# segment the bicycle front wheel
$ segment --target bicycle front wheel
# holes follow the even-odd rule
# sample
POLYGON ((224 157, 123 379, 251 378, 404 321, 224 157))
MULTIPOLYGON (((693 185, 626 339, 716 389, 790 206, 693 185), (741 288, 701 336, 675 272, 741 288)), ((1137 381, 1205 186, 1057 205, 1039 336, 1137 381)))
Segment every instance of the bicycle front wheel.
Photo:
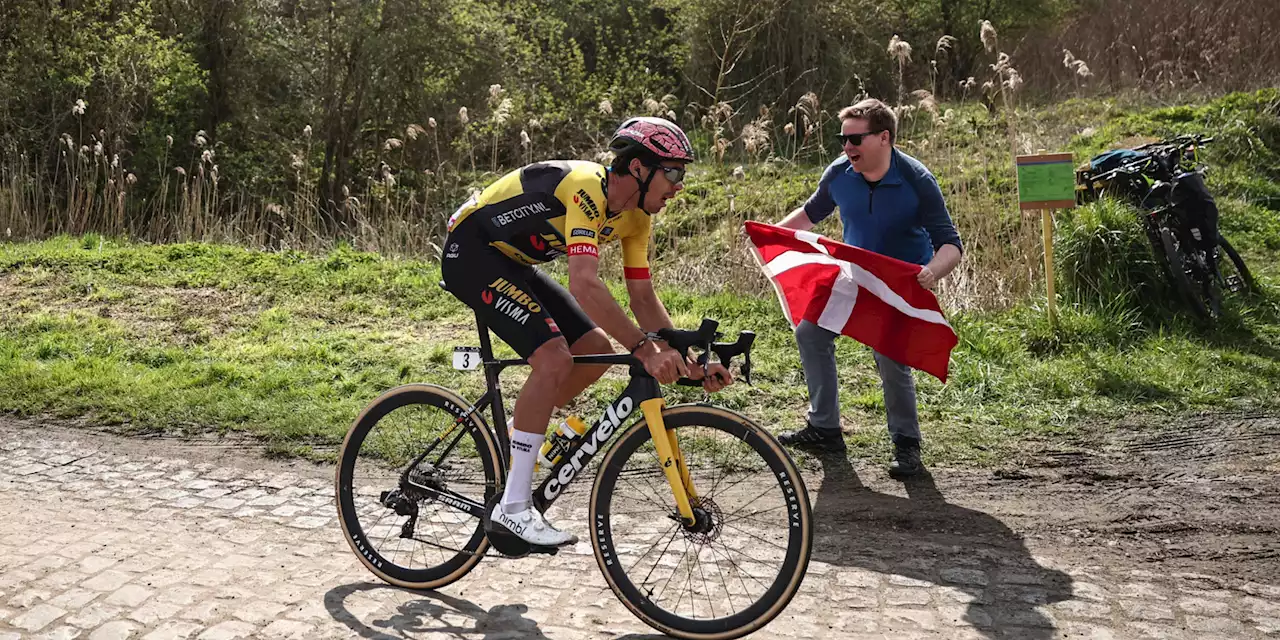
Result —
POLYGON ((1242 258, 1228 240, 1219 233, 1218 242, 1224 254, 1218 261, 1218 266, 1224 289, 1244 295, 1250 295, 1257 290, 1256 282, 1242 258))
POLYGON ((492 434, 477 412, 463 418, 470 404, 449 390, 434 385, 414 384, 393 388, 371 403, 355 421, 342 446, 336 476, 336 496, 343 533, 355 553, 369 570, 391 584, 414 589, 436 589, 460 579, 481 560, 489 544, 482 527, 483 506, 495 495, 502 479, 502 468, 492 434))
POLYGON ((811 508, 804 483, 793 462, 773 436, 740 414, 707 405, 680 405, 663 411, 664 428, 674 432, 696 495, 691 500, 698 522, 688 527, 682 521, 644 419, 627 430, 603 459, 591 496, 592 541, 598 563, 613 591, 634 614, 659 631, 682 639, 729 640, 758 630, 777 616, 797 593, 808 566, 812 544, 811 508))

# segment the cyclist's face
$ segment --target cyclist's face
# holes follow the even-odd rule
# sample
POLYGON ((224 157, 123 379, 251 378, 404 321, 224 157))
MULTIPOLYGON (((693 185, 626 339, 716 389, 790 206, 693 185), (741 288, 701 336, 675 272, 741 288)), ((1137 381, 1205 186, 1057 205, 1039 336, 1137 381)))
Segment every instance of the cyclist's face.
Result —
POLYGON ((675 196, 683 187, 685 163, 671 160, 661 162, 657 167, 644 169, 654 173, 646 197, 646 210, 655 212, 661 210, 669 199, 675 196))

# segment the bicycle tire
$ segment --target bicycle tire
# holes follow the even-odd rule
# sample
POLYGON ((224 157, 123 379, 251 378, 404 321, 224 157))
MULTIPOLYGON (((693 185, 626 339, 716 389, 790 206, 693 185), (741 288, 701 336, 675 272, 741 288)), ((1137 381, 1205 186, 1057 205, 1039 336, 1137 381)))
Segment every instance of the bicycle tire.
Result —
MULTIPOLYGON (((373 573, 390 584, 413 589, 435 589, 452 583, 466 575, 483 557, 489 545, 480 518, 475 518, 475 524, 463 546, 448 549, 457 552, 440 563, 419 567, 405 566, 388 557, 371 536, 368 529, 387 528, 381 523, 391 508, 371 500, 371 493, 359 497, 353 482, 357 466, 361 464, 361 450, 374 429, 397 410, 416 407, 442 410, 443 418, 454 424, 466 423, 466 431, 459 436, 469 436, 476 460, 466 458, 460 449, 450 461, 472 469, 478 464, 484 480, 483 503, 488 504, 502 484, 505 468, 498 454, 492 432, 477 411, 464 420, 463 415, 471 405, 449 389, 427 384, 408 384, 389 390, 366 407, 351 427, 340 450, 335 482, 338 513, 344 536, 360 561, 373 573), (361 519, 360 510, 371 511, 369 526, 361 519), (373 513, 381 514, 373 521, 373 513)), ((365 461, 385 462, 387 454, 378 452, 372 443, 365 461)), ((402 448, 414 456, 422 451, 406 441, 402 448)), ((432 506, 430 499, 415 501, 415 514, 423 505, 432 506)), ((444 513, 458 513, 457 509, 440 504, 444 513)), ((445 523, 445 527, 457 524, 465 531, 465 517, 461 523, 445 523)), ((400 486, 388 480, 381 487, 400 486)), ((426 543, 415 535, 410 542, 426 543)), ((409 553, 411 563, 416 554, 409 553)), ((433 469, 446 467, 434 464, 433 469)))
MULTIPOLYGON (((781 565, 773 579, 746 576, 769 586, 745 608, 717 618, 711 596, 706 596, 713 616, 707 619, 688 617, 655 603, 653 583, 637 586, 625 565, 632 560, 629 543, 617 544, 615 529, 626 517, 613 509, 620 478, 626 470, 628 483, 646 473, 653 479, 654 494, 671 504, 658 507, 671 509, 665 515, 672 517, 675 512, 674 500, 656 457, 636 461, 634 469, 626 469, 627 463, 651 438, 646 420, 640 420, 619 437, 618 444, 609 450, 602 462, 591 495, 592 542, 598 564, 615 594, 634 614, 650 626, 673 637, 695 640, 730 640, 758 630, 774 619, 790 603, 804 578, 811 554, 813 531, 810 502, 803 481, 793 461, 772 435, 742 415, 720 408, 701 404, 670 407, 662 413, 667 430, 699 426, 728 435, 727 444, 745 445, 758 454, 762 465, 751 477, 774 480, 783 504, 734 518, 720 510, 712 495, 721 482, 694 481, 699 496, 697 505, 715 514, 722 524, 716 535, 751 516, 783 508, 786 545, 781 565)), ((688 432, 679 436, 684 457, 691 470, 699 465, 690 459, 704 451, 688 432)), ((693 555, 696 563, 709 549, 715 571, 720 571, 720 559, 709 540, 693 555)), ((671 539, 683 534, 688 542, 691 535, 677 520, 671 539)), ((761 485, 748 483, 737 490, 739 494, 753 493, 761 485)), ((720 572, 720 578, 733 609, 733 593, 720 572)), ((708 584, 704 571, 701 584, 707 594, 716 586, 708 584)), ((751 463, 728 455, 724 459, 749 467, 751 463)), ((744 480, 725 486, 726 493, 743 486, 744 480)), ((761 536, 754 536, 760 549, 770 542, 761 536)), ((746 503, 755 510, 763 493, 746 503)), ((638 530, 654 526, 652 516, 638 530)), ((696 616, 696 606, 692 592, 689 605, 696 616)), ((648 555, 647 551, 632 564, 633 569, 648 555)), ((652 513, 661 522, 660 511, 652 513)), ((744 590, 747 582, 739 577, 744 590)), ((660 566, 657 560, 651 574, 660 566)), ((674 576, 682 559, 672 571, 674 576)), ((693 579, 692 567, 687 578, 693 579)), ((732 568, 739 567, 730 559, 732 568)))
POLYGON ((1179 244, 1172 231, 1167 226, 1161 226, 1158 230, 1161 247, 1169 268, 1168 274, 1171 278, 1175 288, 1197 317, 1202 320, 1211 321, 1213 317, 1208 306, 1198 293, 1196 284, 1188 277, 1186 261, 1179 244))
POLYGON ((1218 235, 1218 244, 1234 266, 1239 275, 1244 288, 1243 294, 1247 296, 1257 291, 1257 284, 1249 269, 1239 254, 1226 238, 1220 232, 1218 235))

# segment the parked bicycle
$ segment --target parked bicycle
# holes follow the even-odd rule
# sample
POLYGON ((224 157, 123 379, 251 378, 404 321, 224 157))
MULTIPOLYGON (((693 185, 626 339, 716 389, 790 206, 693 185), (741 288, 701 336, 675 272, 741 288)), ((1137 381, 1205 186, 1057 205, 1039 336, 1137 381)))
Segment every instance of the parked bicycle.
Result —
POLYGON ((1179 136, 1129 149, 1113 150, 1097 156, 1076 172, 1077 202, 1081 204, 1107 196, 1132 204, 1142 212, 1141 222, 1165 275, 1198 318, 1212 322, 1221 316, 1223 292, 1247 294, 1256 289, 1256 283, 1240 255, 1218 229, 1219 212, 1204 180, 1205 167, 1197 161, 1199 149, 1214 139, 1196 134, 1179 136))
MULTIPOLYGON (((596 561, 612 591, 639 618, 659 631, 680 638, 730 640, 759 629, 776 617, 797 593, 809 563, 813 532, 810 501, 802 478, 790 457, 770 433, 736 412, 706 404, 666 405, 658 383, 632 355, 575 355, 577 363, 629 366, 630 382, 590 429, 573 440, 534 491, 535 505, 545 512, 585 470, 596 455, 604 454, 590 492, 587 524, 596 561)), ((431 384, 410 384, 391 389, 368 406, 355 421, 342 446, 336 479, 339 516, 346 539, 365 566, 388 583, 415 589, 438 589, 463 577, 482 559, 490 545, 506 557, 521 557, 535 550, 518 537, 504 534, 487 537, 481 521, 502 496, 510 440, 505 430, 492 428, 482 412, 488 406, 495 425, 505 425, 506 415, 498 381, 503 368, 529 364, 524 359, 494 359, 486 326, 477 318, 480 348, 455 352, 455 368, 483 367, 487 390, 474 404, 453 391, 431 384)), ((706 319, 697 331, 665 330, 652 334, 687 356, 693 348, 704 368, 713 353, 727 368, 734 357, 743 356, 742 375, 749 382, 752 333, 743 331, 735 343, 715 343, 717 323, 706 319)), ((685 378, 679 384, 702 385, 685 378)))

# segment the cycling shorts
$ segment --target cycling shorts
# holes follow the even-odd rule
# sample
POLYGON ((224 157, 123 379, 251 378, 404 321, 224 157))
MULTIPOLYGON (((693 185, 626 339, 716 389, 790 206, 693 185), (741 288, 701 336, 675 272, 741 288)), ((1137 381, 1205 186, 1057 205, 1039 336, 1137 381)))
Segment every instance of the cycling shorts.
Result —
POLYGON ((570 346, 596 327, 569 292, 557 282, 534 267, 517 263, 492 246, 477 225, 465 220, 448 234, 441 263, 442 275, 446 290, 474 310, 481 321, 521 356, 528 359, 539 346, 562 335, 570 346))

